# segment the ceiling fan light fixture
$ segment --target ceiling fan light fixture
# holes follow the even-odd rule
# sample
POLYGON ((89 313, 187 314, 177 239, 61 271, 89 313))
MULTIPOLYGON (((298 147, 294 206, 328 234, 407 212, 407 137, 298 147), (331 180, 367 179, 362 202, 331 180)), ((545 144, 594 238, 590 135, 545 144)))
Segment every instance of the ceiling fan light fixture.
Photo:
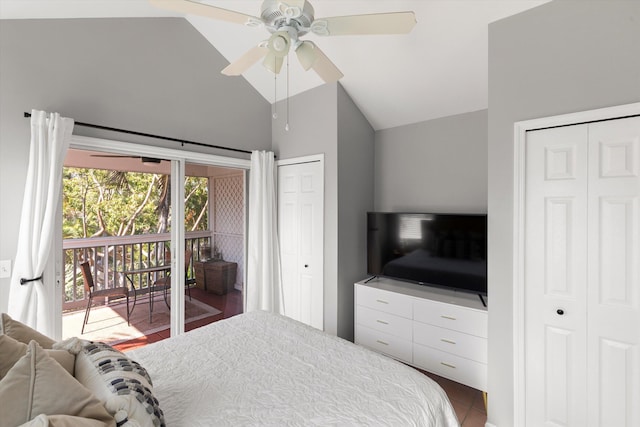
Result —
POLYGON ((268 53, 263 61, 263 66, 275 74, 279 74, 284 61, 284 57, 286 57, 290 49, 291 43, 291 39, 287 31, 279 31, 272 34, 267 43, 268 53))
POLYGON ((291 38, 287 31, 279 31, 272 34, 268 41, 267 46, 270 52, 279 57, 283 57, 287 55, 289 51, 291 44, 291 38))
POLYGON ((279 53, 284 52, 287 50, 287 42, 283 37, 279 36, 273 39, 272 48, 274 51, 279 53))
POLYGON ((297 47, 296 51, 297 57, 303 69, 307 71, 312 68, 318 57, 315 44, 310 41, 304 41, 297 47))
POLYGON ((284 57, 280 57, 275 55, 271 50, 264 59, 262 63, 264 67, 275 74, 279 74, 282 67, 284 61, 284 57))

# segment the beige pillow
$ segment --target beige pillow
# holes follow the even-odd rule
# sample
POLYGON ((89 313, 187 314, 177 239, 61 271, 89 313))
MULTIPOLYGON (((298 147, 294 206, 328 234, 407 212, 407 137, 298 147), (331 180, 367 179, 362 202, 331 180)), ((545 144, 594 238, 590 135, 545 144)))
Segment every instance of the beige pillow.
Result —
POLYGON ((97 420, 111 427, 115 426, 115 422, 98 399, 45 352, 36 341, 30 341, 25 355, 17 361, 0 382, 0 411, 2 415, 0 419, 0 427, 13 427, 32 420, 41 414, 48 415, 68 415, 97 420))
POLYGON ((2 334, 0 337, 0 379, 2 379, 18 360, 26 354, 27 345, 16 340, 7 335, 2 334))
POLYGON ((49 416, 41 414, 32 420, 19 426, 22 427, 105 427, 111 425, 101 421, 87 418, 83 418, 75 416, 65 415, 51 415, 49 416))
MULTIPOLYGON (((21 357, 25 355, 28 347, 27 344, 22 343, 7 335, 3 334, 0 337, 0 379, 2 379, 10 369, 21 357)), ((46 349, 45 352, 56 361, 72 375, 74 374, 75 355, 65 350, 60 350, 46 349)))
POLYGON ((51 349, 55 341, 26 325, 18 321, 14 320, 6 313, 2 313, 0 317, 0 332, 10 336, 20 342, 27 344, 32 340, 36 340, 43 349, 51 349))

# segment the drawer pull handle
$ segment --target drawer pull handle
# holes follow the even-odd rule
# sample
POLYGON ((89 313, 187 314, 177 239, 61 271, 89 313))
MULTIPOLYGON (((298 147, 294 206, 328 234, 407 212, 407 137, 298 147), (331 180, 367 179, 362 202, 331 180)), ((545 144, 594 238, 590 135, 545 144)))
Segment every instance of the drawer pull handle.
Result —
POLYGON ((446 343, 455 345, 456 343, 455 341, 446 339, 441 339, 441 341, 446 343))
POLYGON ((454 369, 456 369, 456 366, 445 362, 441 362, 441 365, 454 369))
POLYGON ((383 345, 387 346, 390 345, 386 342, 379 340, 376 341, 376 342, 383 345))
POLYGON ((377 322, 385 325, 388 325, 388 322, 381 320, 376 320, 377 322))
POLYGON ((379 299, 375 300, 380 303, 387 304, 388 304, 388 302, 384 300, 379 299))
POLYGON ((455 317, 446 315, 441 315, 442 318, 450 320, 458 320, 455 317))

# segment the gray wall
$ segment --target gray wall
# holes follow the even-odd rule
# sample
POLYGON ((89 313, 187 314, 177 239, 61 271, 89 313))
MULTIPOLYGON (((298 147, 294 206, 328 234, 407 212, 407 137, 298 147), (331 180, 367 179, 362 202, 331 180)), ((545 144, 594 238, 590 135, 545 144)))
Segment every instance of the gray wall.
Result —
POLYGON ((379 131, 375 134, 375 210, 382 211, 487 213, 487 109, 379 131))
POLYGON ((640 101, 640 2, 634 1, 554 1, 527 12, 491 24, 489 28, 489 160, 488 166, 489 260, 489 422, 500 427, 513 426, 513 340, 512 243, 513 168, 514 122, 530 119, 630 103, 640 101))
MULTIPOLYGON (((244 79, 224 77, 218 72, 229 63, 183 18, 135 19, 11 20, 0 20, 0 178, 0 259, 14 259, 17 243, 17 236, 27 164, 30 133, 29 120, 22 117, 22 112, 37 109, 57 112, 80 121, 170 136, 212 144, 249 149, 271 149, 271 129, 270 106, 244 79)), ((133 140, 124 134, 90 132, 85 128, 76 127, 74 134, 108 137, 112 139, 133 140)), ((0 311, 7 311, 9 279, 0 279, 0 311)), ((199 149, 207 152, 238 157, 233 152, 199 149)), ((176 147, 172 142, 147 141, 152 144, 176 147)))
POLYGON ((366 271, 365 260, 365 230, 362 222, 366 212, 373 206, 373 129, 350 98, 339 84, 324 85, 292 97, 289 101, 289 132, 285 131, 286 106, 284 101, 278 103, 277 108, 279 116, 272 125, 273 149, 280 160, 321 153, 325 154, 325 187, 324 262, 325 300, 324 321, 325 331, 347 339, 353 339, 353 283, 364 278, 366 271))
POLYGON ((338 323, 339 327, 338 335, 346 339, 354 340, 354 283, 366 277, 366 212, 373 210, 374 166, 374 130, 342 86, 338 84, 338 207, 338 323))
POLYGON ((338 296, 337 278, 338 266, 337 260, 338 254, 338 148, 336 143, 338 130, 337 103, 337 83, 321 86, 289 98, 289 132, 285 131, 286 103, 282 101, 277 103, 278 118, 272 122, 272 147, 279 160, 324 153, 324 208, 325 212, 324 235, 324 327, 326 332, 338 334, 338 320, 337 316, 338 296))

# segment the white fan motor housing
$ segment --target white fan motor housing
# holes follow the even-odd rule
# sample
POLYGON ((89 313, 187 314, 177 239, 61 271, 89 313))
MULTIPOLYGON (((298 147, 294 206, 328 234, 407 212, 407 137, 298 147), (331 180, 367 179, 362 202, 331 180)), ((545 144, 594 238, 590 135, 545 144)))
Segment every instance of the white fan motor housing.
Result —
POLYGON ((299 7, 300 1, 294 1, 292 6, 285 1, 273 0, 264 0, 261 7, 261 18, 265 24, 266 28, 272 33, 280 30, 282 26, 295 27, 297 30, 297 35, 300 36, 307 34, 314 19, 314 10, 312 6, 308 1, 304 1, 303 6, 299 7))

